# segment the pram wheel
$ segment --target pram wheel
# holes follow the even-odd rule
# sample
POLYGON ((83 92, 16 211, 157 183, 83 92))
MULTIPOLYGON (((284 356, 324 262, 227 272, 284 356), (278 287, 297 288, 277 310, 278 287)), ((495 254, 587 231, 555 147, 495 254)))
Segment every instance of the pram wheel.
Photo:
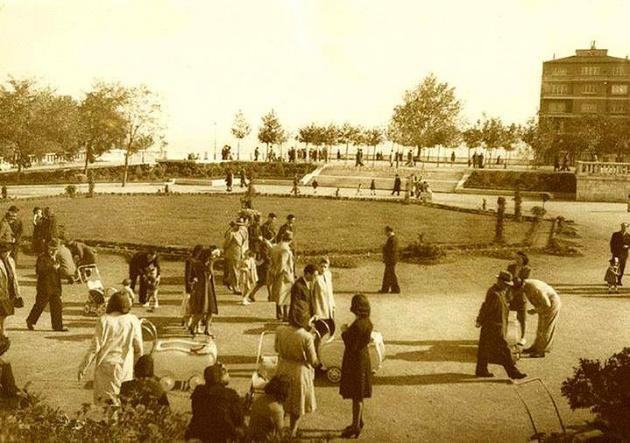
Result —
POLYGON ((326 374, 327 379, 332 383, 336 384, 340 383, 341 377, 341 369, 338 367, 332 367, 327 369, 326 374))

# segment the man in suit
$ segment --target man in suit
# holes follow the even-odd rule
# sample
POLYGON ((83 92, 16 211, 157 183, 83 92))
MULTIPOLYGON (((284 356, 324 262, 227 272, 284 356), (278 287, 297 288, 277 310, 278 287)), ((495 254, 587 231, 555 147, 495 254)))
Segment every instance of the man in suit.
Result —
POLYGON ((387 293, 391 290, 392 293, 400 293, 400 290, 395 270, 398 259, 399 242, 392 227, 386 225, 385 230, 387 237, 385 245, 383 247, 383 261, 385 265, 385 269, 381 288, 379 292, 382 293, 387 293))
POLYGON ((614 232, 611 237, 610 242, 610 248, 612 256, 617 258, 620 265, 617 285, 622 286, 622 280, 628 256, 628 249, 630 246, 630 236, 627 232, 628 223, 622 223, 620 231, 614 232))
POLYGON ((32 331, 46 305, 49 304, 50 308, 51 321, 53 330, 60 332, 65 332, 69 330, 63 326, 62 309, 62 289, 60 271, 59 273, 60 266, 56 258, 58 245, 58 239, 52 239, 47 245, 47 250, 39 255, 36 264, 36 270, 37 278, 35 303, 26 321, 27 328, 32 331))
POLYGON ((518 370, 515 364, 509 347, 505 337, 507 330, 509 310, 506 296, 508 288, 513 286, 511 273, 502 270, 497 277, 496 283, 487 291, 485 300, 480 309, 476 322, 476 327, 481 328, 478 349, 476 371, 476 376, 486 378, 495 376, 488 369, 488 363, 496 363, 503 366, 509 378, 514 379, 521 379, 527 376, 518 370))
POLYGON ((274 212, 268 214, 267 220, 262 224, 261 229, 262 237, 266 240, 273 242, 276 240, 277 236, 275 225, 275 221, 277 217, 274 212))
POLYGON ((397 196, 400 196, 402 182, 400 177, 397 173, 395 176, 394 182, 394 186, 391 195, 393 195, 396 193, 397 196))
POLYGON ((42 237, 45 246, 49 242, 59 237, 59 231, 56 216, 53 211, 50 207, 45 207, 43 213, 42 228, 42 237))
POLYGON ((135 285, 137 280, 140 279, 139 292, 139 302, 144 305, 147 301, 147 289, 145 280, 142 276, 147 268, 151 264, 157 268, 157 275, 160 276, 160 266, 159 257, 156 250, 152 249, 151 250, 138 252, 132 256, 129 265, 129 278, 131 281, 130 289, 135 290, 135 285))
POLYGON ((276 237, 276 243, 278 243, 283 236, 285 232, 290 232, 293 236, 293 241, 295 244, 295 234, 294 230, 295 226, 295 219, 296 219, 295 215, 291 214, 287 215, 287 219, 286 223, 281 226, 276 237))
POLYGON ((291 301, 289 313, 289 318, 291 318, 294 307, 298 300, 304 301, 308 305, 309 313, 309 318, 313 317, 314 309, 312 290, 314 281, 317 275, 317 269, 314 264, 309 264, 304 268, 304 272, 303 276, 296 280, 291 288, 291 301))

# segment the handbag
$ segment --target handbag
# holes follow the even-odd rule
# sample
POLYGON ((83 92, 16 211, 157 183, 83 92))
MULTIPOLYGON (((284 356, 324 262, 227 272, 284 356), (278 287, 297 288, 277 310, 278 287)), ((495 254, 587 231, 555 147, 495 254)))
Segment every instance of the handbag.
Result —
POLYGON ((16 297, 12 299, 13 306, 16 308, 20 308, 24 307, 24 302, 22 297, 16 297))

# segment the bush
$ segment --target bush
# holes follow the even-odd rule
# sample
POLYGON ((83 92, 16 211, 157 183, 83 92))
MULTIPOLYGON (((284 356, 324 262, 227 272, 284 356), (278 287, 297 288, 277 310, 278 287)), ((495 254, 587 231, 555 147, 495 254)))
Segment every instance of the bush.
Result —
POLYGON ((604 363, 598 360, 581 359, 578 367, 574 369, 574 375, 563 382, 561 389, 562 394, 567 398, 572 409, 589 408, 612 434, 624 441, 630 438, 630 348, 624 348, 621 352, 614 354, 604 363))
POLYGON ((574 174, 570 173, 562 173, 527 171, 500 171, 474 170, 464 184, 465 188, 489 189, 512 190, 544 192, 576 193, 576 179, 574 174))
POLYGON ((29 441, 42 442, 76 442, 93 441, 98 442, 121 441, 179 441, 183 439, 188 420, 186 415, 173 412, 168 409, 152 405, 148 407, 142 406, 106 407, 99 411, 85 403, 81 410, 72 416, 67 415, 60 408, 53 408, 36 396, 29 395, 30 405, 20 409, 0 409, 0 441, 13 442, 29 441))
POLYGON ((65 189, 66 194, 71 198, 74 198, 76 195, 77 191, 77 187, 74 185, 67 185, 65 189))
POLYGON ((423 234, 419 234, 417 239, 402 250, 402 258, 408 261, 421 263, 430 262, 434 262, 444 258, 446 255, 446 251, 441 246, 425 242, 423 234))

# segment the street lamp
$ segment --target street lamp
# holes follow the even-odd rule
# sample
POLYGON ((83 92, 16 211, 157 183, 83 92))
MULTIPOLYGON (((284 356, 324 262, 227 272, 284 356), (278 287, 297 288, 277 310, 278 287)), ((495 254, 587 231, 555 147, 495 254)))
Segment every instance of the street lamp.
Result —
POLYGON ((217 159, 217 153, 216 136, 216 121, 213 122, 214 130, 214 151, 213 156, 215 162, 217 159))

